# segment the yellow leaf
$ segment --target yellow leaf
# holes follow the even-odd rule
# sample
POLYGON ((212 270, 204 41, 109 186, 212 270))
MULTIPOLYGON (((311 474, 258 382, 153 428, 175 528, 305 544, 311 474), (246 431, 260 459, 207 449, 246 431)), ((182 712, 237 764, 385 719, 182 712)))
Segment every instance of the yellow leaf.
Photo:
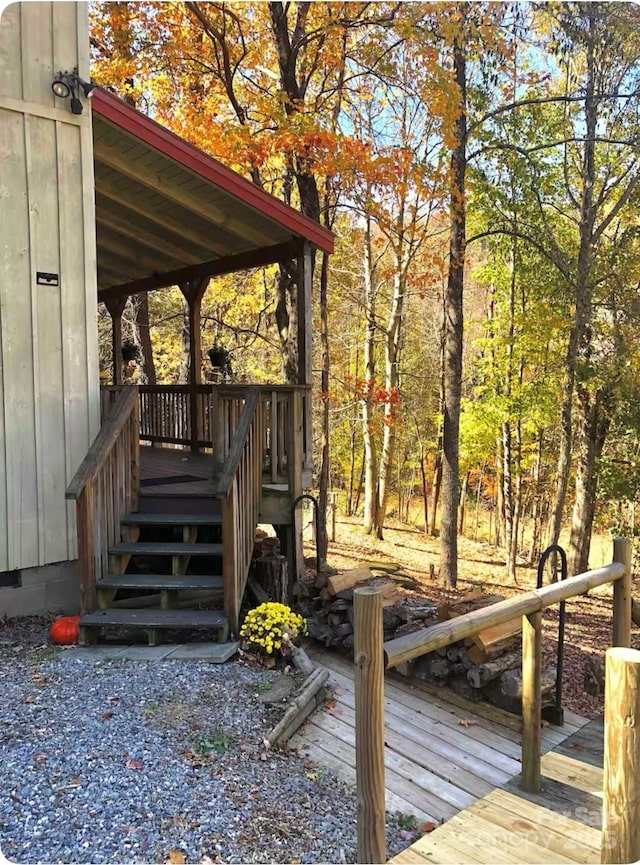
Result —
POLYGON ((186 857, 185 853, 181 850, 177 848, 172 848, 169 852, 168 857, 166 860, 167 865, 185 865, 186 861, 186 857))
POLYGON ((311 780, 317 780, 318 776, 317 772, 309 771, 307 772, 306 773, 306 777, 311 780))

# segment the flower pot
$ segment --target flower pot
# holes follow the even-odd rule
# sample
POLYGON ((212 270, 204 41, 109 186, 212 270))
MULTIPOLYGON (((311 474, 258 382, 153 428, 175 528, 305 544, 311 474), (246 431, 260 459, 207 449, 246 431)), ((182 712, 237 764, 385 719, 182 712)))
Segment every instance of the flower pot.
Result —
POLYGON ((229 362, 229 353, 226 349, 215 346, 208 350, 208 354, 212 367, 225 369, 229 362))

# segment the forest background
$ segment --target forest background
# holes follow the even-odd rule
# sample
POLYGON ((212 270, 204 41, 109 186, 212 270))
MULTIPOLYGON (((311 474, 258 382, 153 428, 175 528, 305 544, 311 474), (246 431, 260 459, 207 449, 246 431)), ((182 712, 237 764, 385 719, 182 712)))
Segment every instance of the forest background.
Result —
MULTIPOLYGON (((452 588, 457 582, 457 538, 467 523, 477 536, 478 514, 490 513, 490 541, 503 548, 508 578, 515 579, 517 561, 533 561, 570 520, 570 572, 586 571, 594 522, 635 537, 640 453, 639 344, 640 286, 640 8, 630 3, 370 3, 366 2, 104 3, 91 5, 92 77, 227 165, 331 229, 336 234, 336 253, 316 256, 314 279, 314 444, 321 515, 334 489, 347 515, 360 515, 364 530, 382 537, 388 518, 419 519, 425 531, 440 538, 440 578, 452 588)), ((286 381, 295 347, 287 331, 292 288, 284 273, 272 268, 212 280, 202 303, 203 343, 230 349, 237 381, 286 381)), ((177 288, 135 297, 124 314, 129 336, 141 348, 140 382, 177 383, 188 381, 188 319, 184 297, 177 288)), ((110 317, 100 309, 101 369, 109 375, 110 317)), ((327 556, 326 524, 320 519, 320 557, 327 556)))

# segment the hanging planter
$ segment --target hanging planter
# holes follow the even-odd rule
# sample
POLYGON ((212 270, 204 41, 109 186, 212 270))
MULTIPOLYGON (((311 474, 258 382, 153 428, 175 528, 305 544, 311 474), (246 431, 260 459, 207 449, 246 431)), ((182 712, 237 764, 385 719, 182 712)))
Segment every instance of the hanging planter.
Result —
POLYGON ((227 375, 231 375, 231 356, 230 352, 221 346, 215 344, 208 350, 208 354, 212 367, 215 369, 220 369, 227 375))
POLYGON ((121 350, 123 361, 127 363, 138 360, 139 353, 138 348, 133 342, 127 342, 122 345, 121 350))

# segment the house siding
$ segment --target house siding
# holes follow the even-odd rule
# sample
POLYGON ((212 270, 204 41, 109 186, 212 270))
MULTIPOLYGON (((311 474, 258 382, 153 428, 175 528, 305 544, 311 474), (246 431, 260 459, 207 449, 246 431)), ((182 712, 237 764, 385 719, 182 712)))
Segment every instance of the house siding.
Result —
MULTIPOLYGON (((80 76, 89 80, 87 4, 59 2, 16 3, 4 9, 0 23, 0 221, 2 225, 0 265, 0 535, 0 571, 37 568, 76 559, 75 515, 73 506, 65 501, 65 490, 99 428, 99 390, 98 371, 95 228, 91 113, 86 103, 83 115, 72 115, 68 101, 55 98, 50 88, 54 73, 78 67, 80 76), (59 274, 59 285, 38 285, 37 272, 59 274)), ((0 616, 10 594, 12 611, 19 608, 17 593, 28 590, 23 606, 39 610, 56 606, 50 587, 38 597, 39 578, 20 589, 0 588, 0 616)), ((67 602, 69 596, 62 579, 76 579, 74 570, 56 567, 54 581, 67 602)))

